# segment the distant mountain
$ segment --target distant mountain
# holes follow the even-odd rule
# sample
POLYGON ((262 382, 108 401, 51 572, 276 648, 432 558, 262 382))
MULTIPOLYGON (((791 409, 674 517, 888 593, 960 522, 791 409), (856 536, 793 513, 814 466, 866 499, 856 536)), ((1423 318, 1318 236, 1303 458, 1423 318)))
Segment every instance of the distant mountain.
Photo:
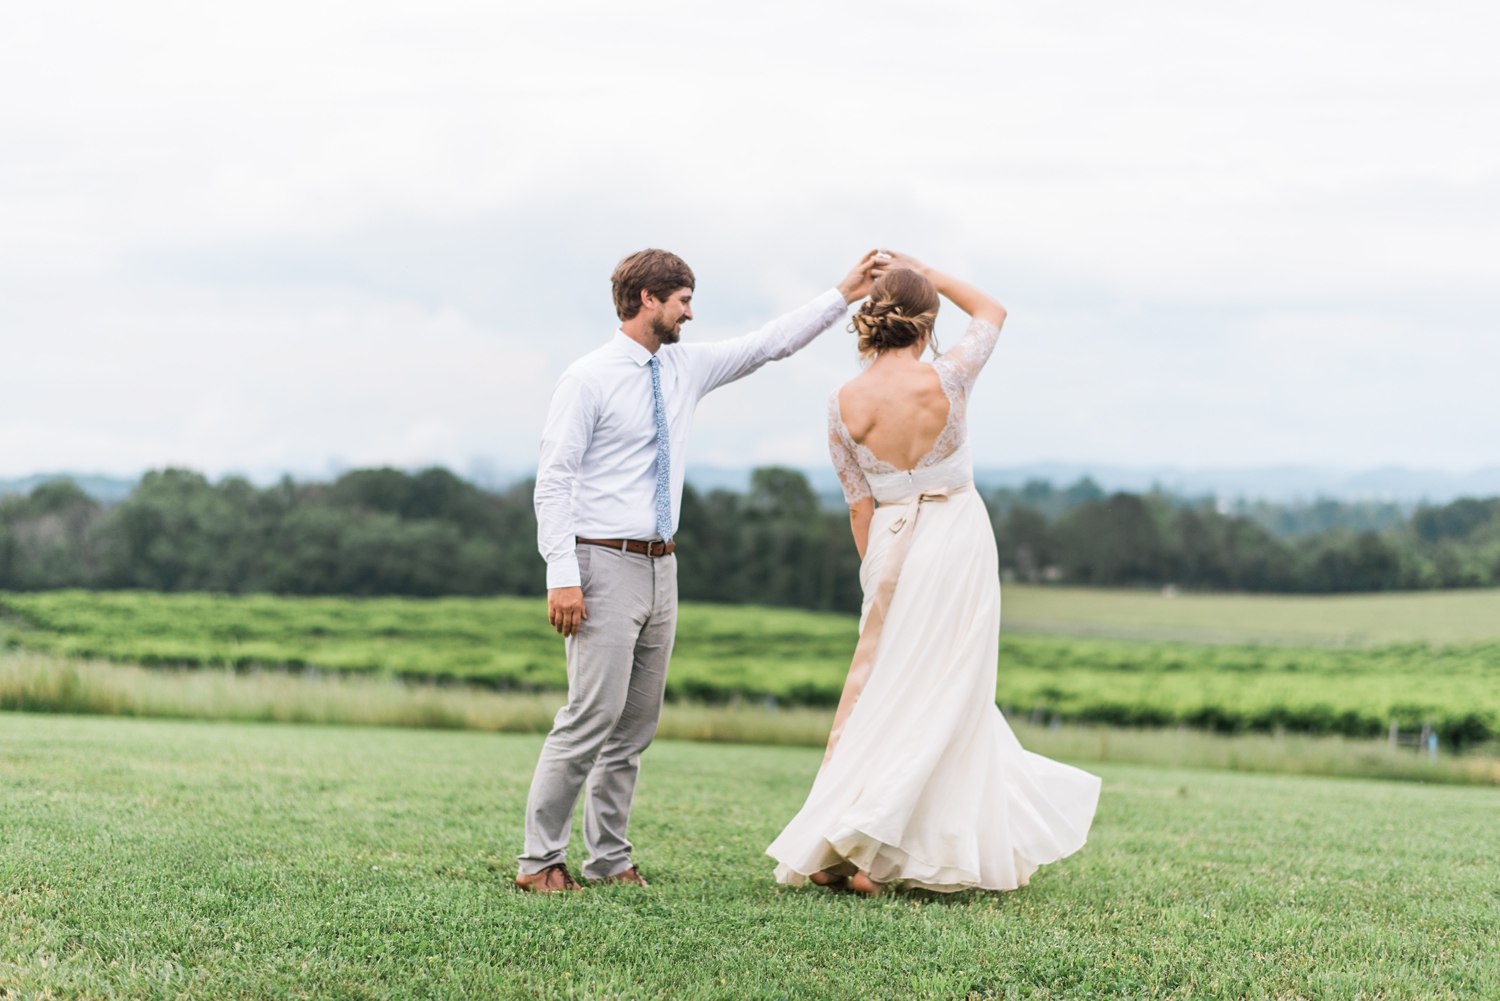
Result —
POLYGON ((105 503, 113 503, 124 499, 136 485, 137 479, 73 473, 54 473, 50 474, 36 474, 14 479, 0 479, 0 495, 29 493, 39 485, 62 479, 70 479, 91 497, 105 503))
POLYGON ((1285 503, 1327 498, 1350 501, 1362 500, 1416 503, 1424 501, 1441 503, 1463 496, 1500 496, 1500 465, 1464 473, 1394 467, 1357 471, 1295 466, 1186 469, 1175 467, 1130 467, 1051 463, 1019 467, 977 469, 975 481, 994 486, 1021 486, 1028 478, 1048 479, 1060 486, 1088 475, 1107 490, 1147 491, 1155 487, 1181 495, 1210 495, 1227 499, 1262 500, 1285 503))
MULTIPOLYGON (((1030 480, 1046 480, 1059 488, 1089 477, 1107 491, 1145 492, 1155 488, 1183 496, 1211 496, 1227 500, 1261 500, 1280 503, 1294 503, 1326 498, 1348 501, 1367 500, 1414 504, 1422 502, 1443 503, 1462 496, 1500 496, 1500 465, 1464 473, 1394 467, 1355 471, 1296 466, 1187 469, 1176 467, 1136 467, 1054 462, 1007 467, 977 466, 974 479, 981 488, 1021 487, 1030 480)), ((688 479, 698 490, 727 489, 741 492, 750 482, 749 468, 689 467, 688 479)), ((804 470, 816 492, 825 493, 839 489, 830 466, 804 470)))
MULTIPOLYGON (((1500 466, 1459 473, 1448 471, 1390 467, 1358 471, 1285 466, 1261 468, 1231 468, 1219 470, 1153 470, 1149 475, 1154 482, 1181 493, 1210 493, 1223 498, 1291 503, 1326 498, 1348 501, 1384 501, 1402 503, 1444 503, 1463 496, 1500 496, 1500 466)), ((1149 486, 1142 477, 1141 488, 1149 486)))

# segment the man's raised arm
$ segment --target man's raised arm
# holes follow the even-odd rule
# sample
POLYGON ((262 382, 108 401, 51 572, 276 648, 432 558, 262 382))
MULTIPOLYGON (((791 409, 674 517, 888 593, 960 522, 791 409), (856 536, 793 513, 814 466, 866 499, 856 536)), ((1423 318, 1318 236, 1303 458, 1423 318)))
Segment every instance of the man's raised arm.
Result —
POLYGON ((752 333, 720 342, 687 346, 699 381, 700 395, 748 375, 770 361, 786 358, 805 346, 845 314, 848 305, 868 295, 874 279, 885 262, 872 250, 833 288, 801 307, 771 321, 752 333))

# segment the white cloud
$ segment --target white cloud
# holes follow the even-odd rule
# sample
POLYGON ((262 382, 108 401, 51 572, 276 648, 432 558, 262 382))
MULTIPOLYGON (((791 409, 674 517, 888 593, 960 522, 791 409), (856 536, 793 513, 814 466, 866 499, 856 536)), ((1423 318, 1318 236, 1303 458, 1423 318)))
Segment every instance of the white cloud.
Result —
MULTIPOLYGON (((352 299, 331 290, 284 290, 256 287, 223 297, 140 296, 139 289, 124 290, 68 314, 70 335, 28 339, 25 365, 0 372, 0 392, 6 401, 0 424, 7 468, 20 469, 86 468, 122 474, 171 463, 218 473, 243 470, 263 477, 284 470, 307 472, 348 465, 445 463, 461 469, 476 457, 534 448, 515 432, 545 406, 552 374, 541 346, 522 347, 449 308, 428 309, 408 302, 352 299)), ((35 328, 54 321, 37 316, 27 324, 35 328)))
MULTIPOLYGON (((875 242, 906 247, 994 289, 1013 316, 974 410, 978 457, 988 464, 1045 458, 1138 463, 1490 464, 1500 407, 1486 382, 1496 363, 1494 249, 1500 225, 1500 134, 1486 124, 1500 96, 1500 67, 1488 52, 1500 15, 1481 3, 1104 4, 766 4, 733 14, 684 3, 513 5, 449 2, 187 3, 10 5, 0 16, 0 474, 64 467, 125 472, 173 461, 210 469, 322 471, 332 464, 529 464, 551 379, 611 328, 606 275, 621 254, 650 243, 677 249, 700 273, 698 338, 732 335, 830 285, 850 257, 875 242)), ((706 401, 693 436, 696 461, 821 463, 823 400, 855 362, 835 333, 808 351, 706 401)))

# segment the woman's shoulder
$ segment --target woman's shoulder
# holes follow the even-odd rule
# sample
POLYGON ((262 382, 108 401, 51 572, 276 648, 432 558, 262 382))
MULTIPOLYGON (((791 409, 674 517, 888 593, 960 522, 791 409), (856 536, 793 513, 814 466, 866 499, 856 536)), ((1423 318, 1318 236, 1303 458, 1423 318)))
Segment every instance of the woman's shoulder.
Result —
POLYGON ((845 401, 857 399, 872 392, 872 383, 870 370, 866 369, 846 381, 833 391, 832 398, 837 401, 845 401))

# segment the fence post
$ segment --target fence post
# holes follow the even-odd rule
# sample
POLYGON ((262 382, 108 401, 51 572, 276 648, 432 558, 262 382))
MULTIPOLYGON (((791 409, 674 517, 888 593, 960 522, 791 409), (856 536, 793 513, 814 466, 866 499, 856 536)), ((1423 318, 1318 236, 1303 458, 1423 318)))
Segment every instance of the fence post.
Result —
POLYGON ((1389 729, 1389 746, 1393 749, 1398 748, 1399 738, 1399 727, 1396 721, 1392 719, 1389 729))

